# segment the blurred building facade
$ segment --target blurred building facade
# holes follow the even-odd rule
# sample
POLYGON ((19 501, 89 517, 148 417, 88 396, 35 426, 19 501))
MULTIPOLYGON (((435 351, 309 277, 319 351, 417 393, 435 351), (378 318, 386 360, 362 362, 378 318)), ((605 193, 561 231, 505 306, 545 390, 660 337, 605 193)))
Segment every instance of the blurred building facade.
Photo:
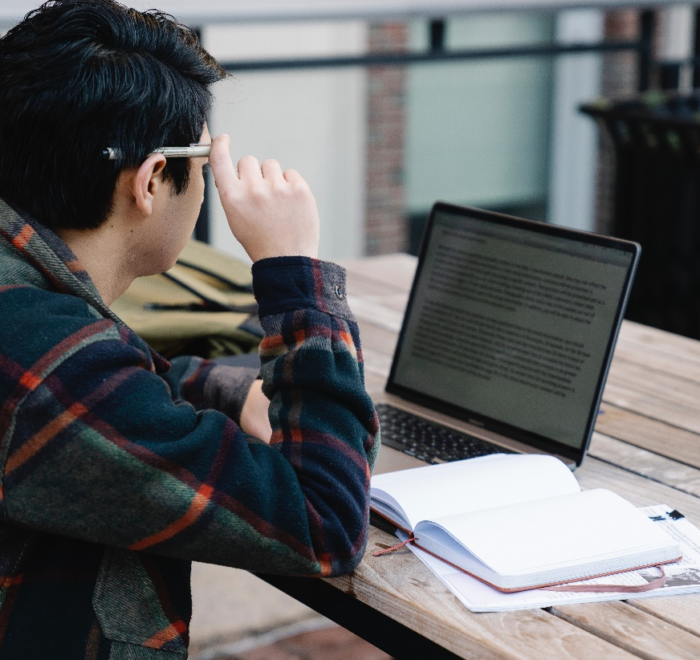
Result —
MULTIPOLYGON (((616 98, 636 94, 638 71, 636 52, 411 64, 407 66, 348 67, 236 73, 215 88, 216 102, 211 121, 213 131, 231 133, 235 158, 249 153, 261 159, 273 157, 303 173, 316 195, 322 219, 321 257, 328 259, 401 251, 416 252, 426 215, 435 199, 481 207, 588 230, 606 231, 610 227, 613 154, 606 137, 600 135, 592 121, 578 113, 578 105, 601 96, 616 98)), ((236 26, 206 26, 201 33, 206 47, 218 58, 229 62, 286 58, 353 56, 369 53, 422 52, 430 48, 430 22, 425 20, 375 23, 356 21, 270 23, 236 26)), ((443 38, 446 49, 479 48, 631 40, 639 37, 640 9, 604 11, 587 9, 552 12, 473 14, 447 19, 443 38)), ((689 56, 692 10, 682 6, 657 12, 656 51, 670 60, 689 56)), ((216 246, 243 256, 226 227, 224 214, 211 198, 211 240, 216 246)))

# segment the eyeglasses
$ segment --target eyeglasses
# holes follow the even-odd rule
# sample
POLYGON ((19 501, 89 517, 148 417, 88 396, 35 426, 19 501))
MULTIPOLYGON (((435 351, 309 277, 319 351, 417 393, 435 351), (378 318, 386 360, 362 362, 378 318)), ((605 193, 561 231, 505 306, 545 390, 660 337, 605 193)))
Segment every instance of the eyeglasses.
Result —
MULTIPOLYGON (((156 154, 161 154, 166 158, 185 158, 208 157, 211 152, 211 144, 194 143, 187 147, 161 147, 156 149, 147 155, 147 157, 156 154)), ((107 160, 120 160, 122 156, 119 149, 111 148, 106 148, 101 153, 102 157, 107 160)))

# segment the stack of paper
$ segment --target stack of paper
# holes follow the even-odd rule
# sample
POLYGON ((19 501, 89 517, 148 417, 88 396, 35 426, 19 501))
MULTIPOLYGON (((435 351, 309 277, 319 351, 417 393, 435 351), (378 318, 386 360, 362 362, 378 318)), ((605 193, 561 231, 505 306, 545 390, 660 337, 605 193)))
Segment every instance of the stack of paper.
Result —
MULTIPOLYGON (((491 612, 549 607, 557 605, 651 597, 700 592, 700 530, 670 507, 662 504, 639 509, 680 544, 683 555, 682 560, 663 566, 668 579, 664 587, 645 592, 632 593, 611 591, 600 593, 557 592, 545 589, 535 589, 511 593, 499 591, 409 544, 410 548, 469 610, 476 612, 491 612)), ((661 574, 659 568, 649 568, 578 582, 577 585, 595 584, 614 585, 644 585, 658 579, 661 574)), ((396 534, 404 541, 408 535, 400 531, 396 534)))

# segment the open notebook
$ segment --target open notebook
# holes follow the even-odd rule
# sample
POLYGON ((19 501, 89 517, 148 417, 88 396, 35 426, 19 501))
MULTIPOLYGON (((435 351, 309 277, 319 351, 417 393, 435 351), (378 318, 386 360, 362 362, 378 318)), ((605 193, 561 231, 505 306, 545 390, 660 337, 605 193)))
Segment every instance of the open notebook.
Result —
POLYGON ((610 491, 599 489, 582 491, 570 470, 559 460, 551 456, 494 454, 489 456, 379 475, 372 477, 371 494, 372 510, 412 536, 416 546, 502 591, 515 591, 559 584, 676 561, 682 556, 679 544, 627 501, 610 491))

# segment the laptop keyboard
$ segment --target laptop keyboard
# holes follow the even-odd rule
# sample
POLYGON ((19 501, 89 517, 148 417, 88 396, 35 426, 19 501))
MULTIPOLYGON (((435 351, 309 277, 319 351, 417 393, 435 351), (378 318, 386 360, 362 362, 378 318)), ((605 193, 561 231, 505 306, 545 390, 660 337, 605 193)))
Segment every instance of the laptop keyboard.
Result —
POLYGON ((440 463, 476 457, 496 453, 515 453, 477 438, 440 425, 386 404, 377 404, 376 408, 380 423, 382 444, 401 451, 429 463, 440 463))

